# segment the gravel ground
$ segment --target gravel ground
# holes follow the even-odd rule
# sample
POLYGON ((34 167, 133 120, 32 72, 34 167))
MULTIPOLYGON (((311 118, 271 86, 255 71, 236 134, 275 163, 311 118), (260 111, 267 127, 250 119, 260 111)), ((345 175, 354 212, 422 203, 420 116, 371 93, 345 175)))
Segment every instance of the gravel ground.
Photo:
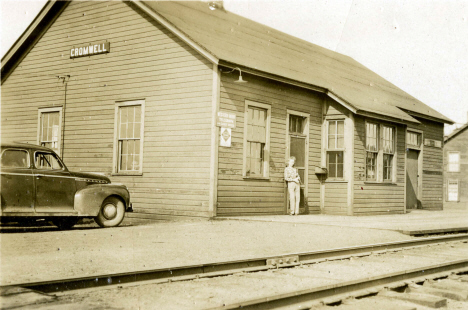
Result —
POLYGON ((132 226, 103 229, 91 227, 81 227, 68 231, 58 231, 52 227, 47 228, 40 232, 14 233, 15 231, 2 230, 1 237, 0 285, 96 275, 102 274, 155 269, 261 257, 378 243, 406 240, 414 238, 393 231, 369 229, 365 228, 274 222, 225 221, 180 222, 160 223, 143 226, 132 226))
MULTIPOLYGON (((180 310, 189 309, 194 310, 221 306, 238 302, 244 300, 254 299, 278 294, 354 280, 415 268, 438 264, 452 260, 463 259, 468 256, 468 244, 464 243, 455 245, 442 245, 412 249, 398 252, 340 261, 331 261, 318 264, 299 266, 294 268, 274 269, 266 271, 253 273, 241 273, 222 277, 197 279, 192 281, 185 281, 109 289, 96 289, 63 296, 55 303, 38 306, 37 309, 54 309, 51 307, 60 305, 64 309, 78 305, 84 305, 88 308, 125 309, 176 309, 180 310)), ((462 302, 450 301, 448 309, 466 309, 468 302, 462 302)), ((419 305, 417 309, 426 309, 419 305)))

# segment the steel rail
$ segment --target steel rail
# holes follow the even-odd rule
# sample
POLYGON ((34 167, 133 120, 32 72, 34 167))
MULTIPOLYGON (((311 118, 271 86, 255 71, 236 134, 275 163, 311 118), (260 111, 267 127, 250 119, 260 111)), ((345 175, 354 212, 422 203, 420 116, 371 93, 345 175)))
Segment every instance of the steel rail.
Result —
POLYGON ((17 286, 37 290, 46 293, 54 293, 100 287, 111 287, 117 285, 132 285, 145 284, 145 282, 164 282, 225 275, 246 271, 256 271, 274 268, 290 267, 305 264, 329 260, 335 260, 355 256, 364 256, 376 253, 384 253, 388 251, 395 251, 422 246, 436 244, 452 242, 468 242, 468 234, 456 234, 458 235, 441 236, 412 240, 340 248, 310 252, 294 253, 258 258, 211 263, 159 269, 126 272, 122 273, 106 274, 82 277, 23 283, 11 284, 7 286, 17 286))
MULTIPOLYGON (((247 310, 252 309, 258 310, 275 309, 288 306, 300 306, 300 309, 305 309, 312 305, 311 302, 315 302, 335 296, 346 297, 356 292, 363 292, 364 294, 375 293, 380 289, 391 286, 401 286, 406 284, 411 280, 415 282, 423 281, 431 276, 435 278, 445 276, 449 273, 455 272, 464 272, 468 271, 468 259, 463 259, 440 264, 428 266, 381 275, 344 282, 337 284, 284 293, 230 304, 226 304, 220 307, 209 308, 205 310, 216 310, 239 309, 247 310)), ((335 298, 335 301, 342 298, 335 298)))

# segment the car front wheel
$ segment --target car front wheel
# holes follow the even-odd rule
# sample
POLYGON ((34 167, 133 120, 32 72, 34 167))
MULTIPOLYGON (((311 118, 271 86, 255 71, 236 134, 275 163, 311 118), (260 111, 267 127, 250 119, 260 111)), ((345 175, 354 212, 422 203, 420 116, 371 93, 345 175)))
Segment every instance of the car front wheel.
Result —
POLYGON ((117 226, 121 223, 124 218, 125 214, 125 207, 123 201, 115 197, 107 197, 104 201, 100 209, 99 214, 95 218, 96 223, 100 226, 104 228, 109 227, 113 227, 117 226))

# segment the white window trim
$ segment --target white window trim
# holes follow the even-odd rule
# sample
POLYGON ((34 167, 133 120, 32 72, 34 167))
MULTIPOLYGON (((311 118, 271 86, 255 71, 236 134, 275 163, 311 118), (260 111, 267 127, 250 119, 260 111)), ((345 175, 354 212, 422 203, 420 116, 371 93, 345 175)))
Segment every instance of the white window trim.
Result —
POLYGON ((380 149, 381 149, 380 133, 381 129, 381 125, 379 122, 375 121, 370 121, 366 120, 365 123, 365 139, 364 143, 365 157, 364 155, 365 160, 364 165, 365 163, 365 182, 372 182, 377 183, 375 182, 381 183, 381 177, 380 179, 381 174, 383 178, 383 173, 381 167, 381 165, 379 165, 379 162, 383 161, 383 157, 380 149), (378 133, 378 137, 376 137, 377 141, 377 152, 371 152, 373 153, 377 153, 376 161, 375 166, 375 175, 376 175, 375 179, 367 179, 367 141, 368 136, 367 133, 367 125, 368 123, 377 125, 379 131, 378 133))
POLYGON ((344 181, 346 178, 347 167, 346 160, 346 147, 345 149, 346 141, 346 118, 344 117, 340 117, 337 116, 333 117, 326 117, 325 122, 326 123, 325 128, 325 165, 328 171, 328 152, 330 151, 343 152, 343 177, 340 178, 336 177, 330 178, 332 177, 328 177, 329 173, 329 170, 327 173, 327 181, 344 181), (329 132, 329 122, 331 121, 343 121, 344 130, 343 135, 344 142, 343 148, 329 148, 328 142, 329 132))
POLYGON ((115 103, 115 109, 114 132, 113 155, 113 162, 112 175, 121 175, 138 176, 143 174, 143 164, 144 160, 143 156, 144 134, 145 107, 145 100, 132 100, 130 101, 120 101, 115 103), (119 128, 118 123, 119 108, 127 106, 134 106, 139 104, 141 107, 141 115, 140 138, 140 163, 138 171, 118 171, 118 132, 119 128))
POLYGON ((447 154, 447 172, 460 172, 460 152, 458 151, 448 151, 447 154), (457 164, 457 169, 455 170, 450 170, 450 154, 458 154, 458 162, 452 164, 457 164))
POLYGON ((458 179, 447 179, 447 183, 446 200, 448 202, 459 202, 460 200, 460 184, 458 179), (449 200, 449 184, 450 180, 452 182, 456 181, 457 185, 457 200, 449 200))
POLYGON ((244 128, 243 151, 243 167, 242 172, 243 178, 250 179, 269 179, 270 169, 269 161, 270 153, 270 139, 271 117, 271 105, 249 100, 245 100, 244 115, 244 128), (266 131, 266 136, 264 154, 264 169, 262 177, 252 176, 247 176, 246 166, 247 150, 247 140, 248 128, 247 124, 248 120, 248 106, 252 106, 260 108, 267 110, 266 131))
MULTIPOLYGON (((396 181, 396 169, 395 167, 397 163, 397 127, 392 125, 390 125, 380 124, 380 130, 379 134, 384 131, 383 130, 384 125, 385 126, 391 128, 393 128, 393 154, 387 153, 384 152, 382 147, 382 150, 379 150, 379 152, 382 151, 382 182, 391 183, 395 183, 396 181), (392 164, 391 179, 384 179, 383 173, 384 167, 383 162, 383 158, 385 154, 393 155, 392 162, 392 164)), ((382 144, 383 147, 383 139, 382 134, 381 136, 382 144)))
POLYGON ((411 128, 408 128, 406 131, 405 136, 406 148, 414 149, 416 150, 420 150, 422 149, 423 141, 424 141, 423 136, 423 131, 411 128), (420 136, 421 141, 419 141, 419 146, 417 146, 409 144, 408 143, 406 140, 407 138, 407 133, 409 132, 419 134, 420 136))
POLYGON ((56 152, 59 156, 63 157, 62 150, 62 136, 63 134, 62 129, 63 131, 62 124, 62 106, 58 107, 39 108, 38 110, 38 114, 37 131, 37 145, 40 145, 41 141, 40 142, 41 136, 41 117, 42 113, 59 112, 59 127, 60 131, 58 137, 58 148, 56 152))
POLYGON ((392 184, 396 183, 396 178, 397 172, 396 168, 397 164, 397 155, 398 157, 397 142, 398 130, 397 126, 382 123, 378 121, 366 120, 365 123, 365 143, 364 147, 365 151, 365 182, 370 183, 388 183, 392 184), (378 149, 376 163, 376 176, 375 180, 367 179, 367 150, 366 146, 367 142, 367 123, 376 124, 378 127, 378 135, 377 139, 378 149), (383 172, 383 160, 384 154, 382 146, 383 144, 383 139, 382 134, 384 126, 394 128, 394 135, 393 140, 394 144, 393 148, 394 150, 392 164, 392 170, 391 174, 392 178, 393 179, 389 180, 384 179, 383 172))

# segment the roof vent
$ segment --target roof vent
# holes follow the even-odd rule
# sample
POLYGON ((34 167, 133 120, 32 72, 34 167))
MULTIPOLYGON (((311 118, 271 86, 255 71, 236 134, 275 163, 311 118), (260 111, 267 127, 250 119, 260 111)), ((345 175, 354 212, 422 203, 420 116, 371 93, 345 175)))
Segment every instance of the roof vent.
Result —
POLYGON ((209 2, 208 3, 209 9, 211 10, 215 10, 219 9, 224 10, 224 8, 223 1, 211 1, 209 2))

